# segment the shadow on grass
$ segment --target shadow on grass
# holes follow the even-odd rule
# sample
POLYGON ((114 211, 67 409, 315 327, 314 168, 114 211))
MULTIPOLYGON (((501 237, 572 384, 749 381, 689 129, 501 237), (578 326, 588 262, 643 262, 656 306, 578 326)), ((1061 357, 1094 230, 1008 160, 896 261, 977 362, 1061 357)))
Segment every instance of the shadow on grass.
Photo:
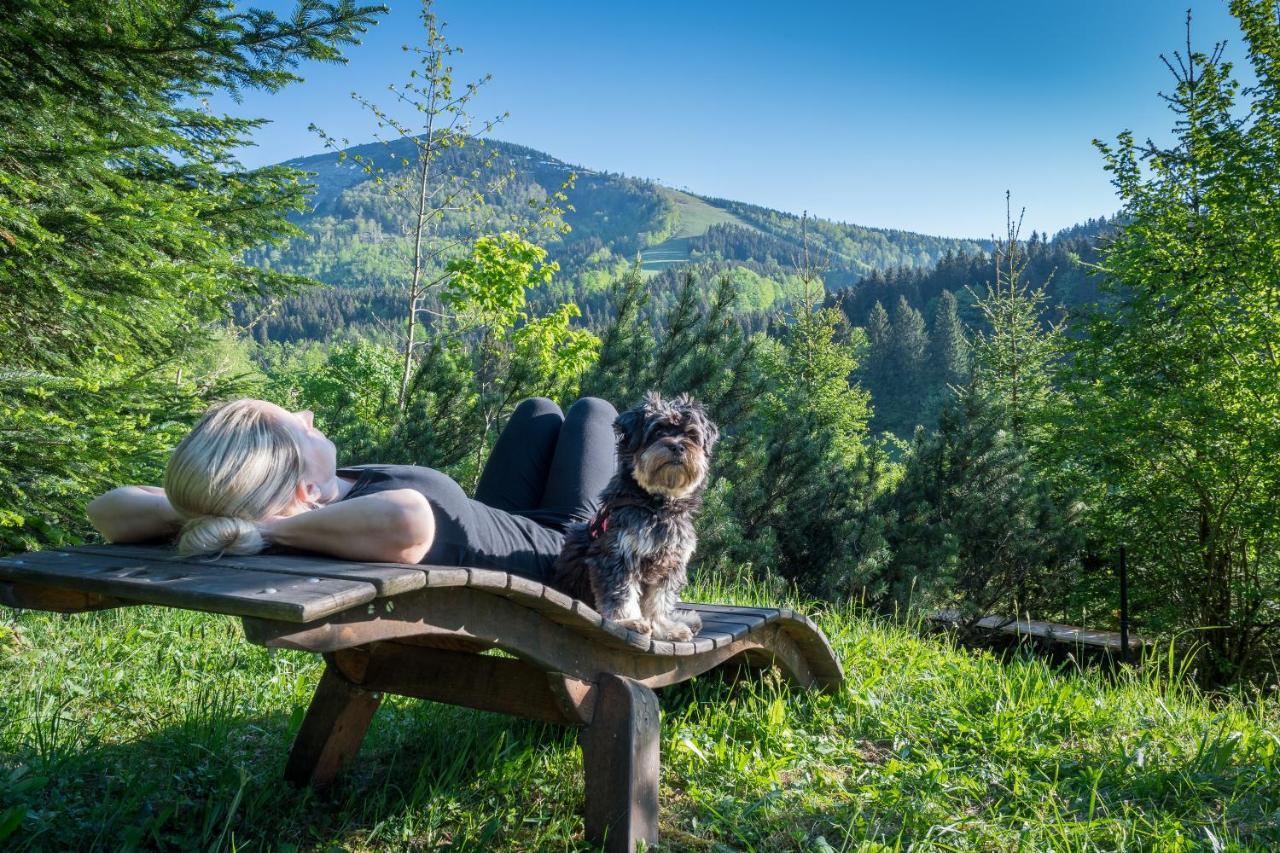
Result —
POLYGON ((227 711, 228 702, 217 701, 182 721, 155 727, 150 735, 127 742, 87 744, 70 737, 71 748, 34 742, 25 748, 0 756, 0 816, 23 808, 26 817, 0 845, 19 849, 117 849, 124 847, 180 849, 284 849, 338 844, 357 847, 422 843, 429 848, 458 839, 474 850, 514 830, 538 835, 548 828, 565 843, 580 835, 581 765, 570 730, 482 712, 395 697, 383 702, 361 749, 344 774, 325 792, 296 788, 282 780, 283 768, 304 708, 292 713, 248 716, 227 711), (530 814, 530 788, 553 795, 553 808, 530 814))

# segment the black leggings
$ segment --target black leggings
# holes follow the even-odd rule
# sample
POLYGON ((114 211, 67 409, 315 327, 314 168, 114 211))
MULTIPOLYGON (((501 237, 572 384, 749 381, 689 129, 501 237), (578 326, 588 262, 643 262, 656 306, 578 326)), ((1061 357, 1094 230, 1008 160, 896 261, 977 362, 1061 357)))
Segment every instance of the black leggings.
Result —
POLYGON ((615 408, 602 398, 586 397, 578 399, 565 415, 553 401, 545 398, 527 398, 518 405, 497 441, 481 475, 474 499, 488 506, 531 519, 543 525, 561 531, 572 521, 588 522, 598 507, 598 497, 616 469, 615 437, 612 425, 617 416, 615 408))

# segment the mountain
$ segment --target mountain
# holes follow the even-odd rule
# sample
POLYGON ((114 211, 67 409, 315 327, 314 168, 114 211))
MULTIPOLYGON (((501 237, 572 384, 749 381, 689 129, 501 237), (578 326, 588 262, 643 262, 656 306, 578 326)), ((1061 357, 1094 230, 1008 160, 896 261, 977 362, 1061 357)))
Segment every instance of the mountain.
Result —
MULTIPOLYGON (((798 292, 792 269, 808 243, 810 255, 820 261, 829 289, 847 287, 878 270, 928 270, 949 253, 973 254, 983 248, 979 242, 811 219, 804 226, 799 216, 737 201, 699 196, 647 180, 574 166, 533 148, 489 139, 482 144, 449 150, 435 162, 443 181, 474 175, 485 200, 469 220, 449 216, 440 224, 441 237, 461 237, 477 230, 502 230, 530 219, 530 210, 564 187, 571 208, 564 211, 568 233, 536 232, 534 237, 560 266, 554 282, 539 299, 578 302, 589 319, 601 317, 607 286, 638 259, 659 294, 670 290, 674 272, 694 261, 714 270, 734 266, 742 285, 744 310, 766 311, 798 292)), ((387 194, 386 187, 414 157, 413 140, 401 139, 387 145, 373 143, 285 162, 307 173, 315 189, 310 210, 294 218, 310 238, 256 251, 250 260, 261 266, 302 274, 335 287, 289 299, 259 335, 279 339, 323 337, 343 328, 396 317, 408 246, 409 205, 387 194)))

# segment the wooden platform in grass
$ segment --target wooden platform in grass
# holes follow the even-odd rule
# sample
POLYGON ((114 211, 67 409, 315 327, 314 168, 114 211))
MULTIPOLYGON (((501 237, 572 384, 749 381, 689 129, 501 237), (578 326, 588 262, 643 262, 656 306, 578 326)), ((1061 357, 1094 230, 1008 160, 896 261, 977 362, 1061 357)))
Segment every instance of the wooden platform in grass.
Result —
POLYGON ((776 666, 795 686, 838 691, 844 674, 824 635, 810 619, 789 609, 685 603, 703 619, 703 630, 689 642, 667 642, 629 631, 558 591, 517 575, 481 569, 349 562, 311 556, 265 555, 207 560, 181 557, 166 547, 88 546, 0 557, 0 604, 70 613, 149 604, 240 616, 250 643, 323 653, 327 665, 290 754, 285 777, 302 784, 327 785, 355 754, 384 693, 417 697, 578 727, 584 755, 587 836, 613 850, 633 850, 638 841, 657 842, 658 712, 654 691, 731 663, 756 670, 776 666), (492 649, 506 651, 510 658, 483 654, 492 649))
MULTIPOLYGON (((1029 637, 1055 644, 1081 646, 1119 654, 1123 648, 1121 633, 1085 628, 1065 624, 1027 619, 1014 619, 1002 616, 988 616, 973 623, 973 627, 981 631, 1019 637, 1029 637)), ((930 616, 931 622, 954 627, 962 622, 958 611, 945 610, 930 616)), ((1139 654, 1145 642, 1141 637, 1129 636, 1129 655, 1139 654)))

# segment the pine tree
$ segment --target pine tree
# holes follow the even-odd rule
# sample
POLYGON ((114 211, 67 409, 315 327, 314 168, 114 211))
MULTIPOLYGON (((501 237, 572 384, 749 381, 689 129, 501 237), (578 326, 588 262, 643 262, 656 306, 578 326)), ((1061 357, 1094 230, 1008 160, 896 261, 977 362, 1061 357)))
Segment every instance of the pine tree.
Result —
POLYGON ((1121 230, 1102 253, 1106 309, 1091 313, 1073 344, 1072 391, 1075 414, 1064 442, 1070 464, 1089 472, 1095 525, 1115 544, 1127 544, 1134 573, 1135 608, 1157 630, 1193 629, 1191 641, 1207 646, 1199 672, 1206 683, 1230 682, 1262 666, 1274 678, 1273 656, 1280 639, 1274 604, 1280 597, 1280 428, 1280 312, 1276 311, 1280 244, 1280 29, 1275 0, 1233 0, 1231 10, 1241 24, 1257 85, 1244 91, 1248 103, 1237 103, 1242 92, 1219 48, 1208 54, 1192 50, 1189 19, 1186 51, 1166 61, 1177 84, 1166 100, 1176 117, 1171 145, 1141 144, 1126 132, 1113 144, 1097 143, 1124 205, 1121 230))
POLYGON ((927 355, 929 343, 925 322, 921 313, 911 306, 904 297, 900 297, 893 312, 892 331, 892 366, 897 377, 905 385, 918 385, 922 377, 927 355))
POLYGON ((600 356, 596 363, 583 378, 581 389, 583 395, 601 397, 625 408, 625 401, 639 401, 647 389, 649 368, 655 344, 647 315, 650 291, 637 263, 626 274, 611 285, 608 297, 611 317, 602 334, 600 356))
POLYGON ((1021 216, 1016 223, 1012 218, 1007 195, 1006 235, 995 242, 995 285, 988 285, 983 296, 974 298, 985 322, 985 328, 978 331, 973 346, 974 379, 983 392, 999 409, 1014 437, 1035 452, 1048 442, 1048 426, 1061 399, 1053 383, 1053 371, 1062 354, 1061 325, 1044 322, 1046 294, 1044 286, 1032 289, 1023 282, 1028 258, 1019 238, 1021 216))
POLYGON ((806 267, 801 273, 808 288, 777 338, 759 342, 760 395, 752 415, 731 446, 733 453, 721 466, 725 502, 733 514, 734 531, 726 536, 728 557, 733 564, 753 564, 759 574, 773 573, 819 593, 844 588, 857 567, 852 545, 862 514, 882 485, 883 461, 868 439, 869 394, 849 379, 858 370, 857 355, 866 345, 862 330, 850 328, 839 307, 820 307, 815 278, 806 267))
POLYGON ((972 384, 943 408, 936 432, 918 430, 900 482, 878 509, 889 522, 885 538, 891 556, 870 591, 883 610, 901 609, 909 604, 929 609, 956 608, 970 621, 989 615, 1045 614, 1061 606, 1072 578, 1080 536, 1074 509, 1065 512, 1038 477, 1024 447, 1005 426, 1003 412, 972 384))
POLYGON ((957 313, 956 299, 949 290, 943 290, 935 308, 930 338, 930 366, 935 381, 943 386, 960 386, 967 380, 970 368, 969 361, 970 348, 957 313))
POLYGON ((892 330, 889 316, 882 303, 877 300, 868 313, 865 329, 868 346, 865 362, 861 374, 878 407, 891 387, 890 374, 892 339, 892 330))
POLYGON ((910 434, 916 424, 924 420, 925 398, 924 378, 927 367, 929 341, 923 316, 909 304, 905 297, 900 297, 893 311, 883 359, 873 367, 872 389, 875 394, 876 427, 901 435, 910 434))
POLYGON ((378 8, 305 0, 289 18, 259 9, 235 10, 220 0, 195 0, 185 3, 34 0, 7 7, 0 31, 0 245, 0 499, 0 550, 64 541, 82 534, 85 498, 124 481, 156 481, 167 448, 208 400, 237 389, 234 374, 194 367, 234 357, 237 341, 219 331, 231 300, 295 288, 306 280, 250 267, 242 259, 243 251, 298 235, 285 214, 303 206, 307 191, 297 171, 280 166, 246 170, 233 155, 262 120, 210 113, 198 103, 213 91, 277 90, 300 78, 291 70, 304 61, 336 61, 374 19, 378 8), (218 359, 201 356, 213 346, 218 359))

